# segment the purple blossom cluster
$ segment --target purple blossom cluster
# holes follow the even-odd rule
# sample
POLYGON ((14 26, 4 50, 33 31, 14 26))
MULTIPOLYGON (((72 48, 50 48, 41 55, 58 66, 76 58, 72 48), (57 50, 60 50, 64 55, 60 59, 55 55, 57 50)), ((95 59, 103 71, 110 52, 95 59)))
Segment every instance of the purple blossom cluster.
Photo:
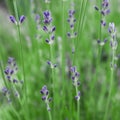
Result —
POLYGON ((53 20, 51 14, 51 12, 47 10, 43 12, 44 22, 43 20, 44 23, 43 30, 47 33, 49 34, 49 38, 46 39, 46 41, 48 44, 52 44, 55 38, 54 31, 55 33, 56 27, 54 26, 52 26, 52 22, 53 20))
POLYGON ((116 31, 115 24, 113 23, 109 23, 108 33, 109 32, 111 36, 111 39, 110 44, 112 49, 115 50, 117 49, 118 43, 116 39, 116 31))
POLYGON ((42 99, 46 104, 47 110, 50 111, 51 110, 49 104, 52 100, 51 96, 50 98, 49 96, 49 92, 46 85, 44 85, 40 91, 40 92, 42 95, 42 99))
POLYGON ((109 4, 109 0, 103 0, 101 6, 103 7, 100 8, 96 6, 94 7, 96 11, 100 12, 101 16, 102 14, 101 24, 102 26, 106 26, 106 21, 104 20, 106 15, 108 15, 110 12, 109 4))
POLYGON ((11 57, 9 57, 8 60, 8 64, 5 70, 4 71, 6 77, 9 82, 17 83, 18 81, 15 79, 14 78, 15 73, 16 74, 18 69, 15 59, 11 57))
POLYGON ((2 93, 7 99, 8 103, 11 103, 10 95, 10 91, 5 87, 2 88, 2 93))
POLYGON ((72 10, 71 8, 68 12, 69 19, 68 17, 67 21, 69 24, 71 31, 72 32, 68 32, 67 35, 69 38, 75 38, 77 36, 77 32, 74 32, 74 31, 76 20, 74 16, 75 12, 74 7, 72 10))
MULTIPOLYGON (((76 89, 78 89, 79 84, 80 86, 79 77, 80 75, 78 71, 77 73, 77 70, 75 66, 74 66, 70 68, 70 70, 72 74, 72 82, 76 89)), ((78 100, 80 99, 80 91, 76 91, 76 94, 75 99, 78 100)))
POLYGON ((37 32, 35 36, 38 41, 42 38, 42 35, 40 33, 42 30, 41 21, 42 23, 41 18, 41 16, 39 14, 35 14, 35 19, 36 27, 37 31, 35 32, 37 32))
MULTIPOLYGON (((101 8, 97 7, 99 6, 94 6, 95 10, 99 12, 101 15, 101 21, 100 19, 101 26, 105 27, 106 25, 105 16, 109 14, 110 12, 109 4, 109 0, 103 0, 101 4, 101 8)), ((99 39, 98 41, 97 39, 97 43, 102 46, 105 45, 105 44, 107 41, 106 37, 103 41, 99 39)))
POLYGON ((17 25, 19 25, 24 22, 25 18, 25 16, 24 15, 20 16, 19 21, 17 21, 15 17, 13 15, 9 15, 11 16, 9 17, 11 22, 17 25))
POLYGON ((11 57, 8 58, 7 66, 4 71, 5 77, 9 82, 7 84, 8 86, 4 87, 2 88, 2 92, 5 97, 6 95, 6 97, 9 103, 10 101, 11 103, 11 100, 10 95, 11 97, 13 93, 15 97, 19 98, 19 96, 20 96, 18 91, 16 87, 19 86, 21 86, 23 83, 23 81, 20 81, 16 79, 16 74, 18 70, 18 69, 15 59, 11 57), (10 87, 8 88, 9 85, 10 86, 12 87, 10 87))

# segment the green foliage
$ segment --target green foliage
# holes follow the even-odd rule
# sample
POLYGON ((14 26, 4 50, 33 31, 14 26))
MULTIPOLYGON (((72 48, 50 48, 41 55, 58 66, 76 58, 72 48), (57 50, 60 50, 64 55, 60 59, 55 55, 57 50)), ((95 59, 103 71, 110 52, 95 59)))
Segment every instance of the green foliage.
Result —
MULTIPOLYGON (((101 0, 80 0, 67 0, 63 2, 63 0, 53 0, 48 4, 44 3, 44 0, 6 0, 6 4, 8 9, 1 12, 0 17, 0 63, 1 67, 0 80, 0 89, 5 86, 4 79, 3 70, 7 64, 8 57, 14 57, 17 62, 18 66, 18 71, 17 78, 24 80, 21 96, 19 100, 14 100, 9 104, 7 101, 5 96, 0 91, 0 120, 47 120, 50 118, 48 112, 46 108, 46 104, 42 101, 40 91, 43 85, 47 85, 50 95, 53 99, 50 104, 51 110, 52 120, 103 120, 106 111, 106 116, 110 119, 115 120, 119 120, 120 116, 119 112, 120 110, 120 96, 119 92, 120 84, 120 64, 118 59, 117 63, 117 67, 114 71, 112 84, 112 88, 110 96, 110 100, 108 103, 108 99, 110 88, 111 71, 110 64, 112 55, 110 45, 110 36, 108 33, 108 26, 109 22, 114 22, 116 26, 118 43, 119 44, 120 23, 119 18, 119 0, 114 1, 110 0, 110 5, 111 13, 105 18, 107 23, 106 27, 101 29, 102 39, 103 40, 105 36, 108 40, 102 48, 96 43, 100 36, 100 15, 94 9, 94 5, 100 6, 101 0), (45 40, 49 35, 44 32, 42 28, 44 26, 43 19, 43 11, 50 10, 52 15, 53 19, 52 25, 56 26, 55 36, 55 40, 52 46, 46 43, 45 40), (71 2, 74 1, 76 13, 75 14, 76 21, 74 30, 77 31, 78 35, 75 39, 69 39, 66 34, 71 30, 67 21, 68 17, 68 11, 71 7, 71 2), (79 105, 75 99, 76 92, 74 87, 72 83, 70 69, 71 66, 76 66, 78 71, 80 72, 80 85, 78 89, 81 91, 81 95, 79 105), (18 28, 15 24, 11 23, 8 17, 10 14, 15 16, 17 10, 18 13, 18 17, 25 14, 26 18, 25 20, 18 28), (36 29, 37 24, 35 20, 36 13, 40 15, 40 30, 36 29), (51 69, 47 62, 48 60, 53 61, 53 63, 58 65, 55 69, 51 69), (16 1, 17 9, 16 12, 12 1, 16 1), (72 54, 72 47, 75 46, 76 53, 72 54), (106 104, 108 104, 108 112, 106 109, 106 104), (6 13, 7 10, 10 13, 6 13)), ((120 48, 118 44, 117 54, 118 56, 120 48)))

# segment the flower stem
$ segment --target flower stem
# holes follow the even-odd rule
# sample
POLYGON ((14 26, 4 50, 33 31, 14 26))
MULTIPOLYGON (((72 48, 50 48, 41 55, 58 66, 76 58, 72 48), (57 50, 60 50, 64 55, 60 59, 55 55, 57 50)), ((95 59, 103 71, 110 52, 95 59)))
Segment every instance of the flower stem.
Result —
MULTIPOLYGON (((77 120, 80 120, 79 113, 80 115, 80 103, 78 99, 77 102, 77 120)), ((76 88, 76 96, 78 92, 78 90, 77 85, 75 88, 76 88)))
POLYGON ((111 98, 112 91, 113 87, 114 73, 114 65, 115 61, 114 60, 115 54, 115 50, 113 50, 112 59, 112 63, 111 72, 111 76, 110 85, 110 89, 108 95, 106 106, 105 115, 104 116, 104 120, 107 120, 109 107, 111 98))
POLYGON ((48 112, 49 116, 49 120, 52 120, 51 112, 49 110, 48 112))
MULTIPOLYGON (((23 45, 21 37, 21 34, 19 20, 18 13, 16 0, 13 0, 13 4, 16 18, 17 22, 17 29, 18 37, 20 44, 20 50, 19 55, 20 53, 20 58, 21 60, 20 61, 22 65, 23 78, 24 82, 23 88, 24 94, 24 102, 26 103, 24 103, 26 107, 25 106, 26 109, 23 110, 29 110, 27 109, 27 97, 26 84, 25 72, 24 61, 23 49, 23 45)), ((27 112, 24 111, 26 114, 26 112, 29 113, 26 111, 27 112)))

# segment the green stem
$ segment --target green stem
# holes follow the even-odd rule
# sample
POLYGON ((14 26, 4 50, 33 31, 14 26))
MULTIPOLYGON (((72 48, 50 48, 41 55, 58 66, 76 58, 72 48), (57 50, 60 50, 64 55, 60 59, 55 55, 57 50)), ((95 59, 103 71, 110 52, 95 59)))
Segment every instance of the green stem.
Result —
MULTIPOLYGON (((80 103, 78 99, 77 102, 77 120, 80 120, 79 113, 80 115, 80 103)), ((78 89, 76 85, 76 96, 78 93, 78 89)))
POLYGON ((21 118, 19 114, 15 109, 11 103, 10 105, 10 109, 11 107, 13 114, 14 112, 18 120, 21 120, 21 118))
POLYGON ((77 56, 78 55, 76 54, 80 52, 77 52, 79 47, 78 48, 79 43, 78 45, 79 37, 80 36, 81 38, 82 34, 82 30, 85 16, 87 6, 88 0, 86 0, 86 3, 85 0, 82 0, 81 3, 80 9, 79 20, 78 18, 79 21, 77 27, 77 31, 79 34, 76 39, 75 46, 75 53, 73 61, 74 64, 77 56), (84 10, 83 11, 83 9, 84 9, 84 10))
POLYGON ((22 66, 23 77, 24 81, 23 89, 24 93, 24 101, 25 103, 24 102, 25 106, 24 112, 26 112, 24 114, 27 112, 28 114, 27 104, 27 97, 26 84, 25 72, 24 61, 23 49, 23 45, 21 37, 21 34, 19 21, 19 17, 18 13, 16 0, 13 0, 14 9, 17 22, 17 29, 18 37, 20 44, 20 52, 19 52, 22 66), (25 111, 26 109, 27 111, 25 111))
POLYGON ((104 120, 107 120, 108 115, 107 117, 109 109, 109 108, 111 97, 113 85, 114 75, 114 66, 115 60, 114 62, 115 54, 115 50, 113 50, 112 60, 111 73, 110 87, 110 89, 108 95, 106 106, 104 118, 104 120))
MULTIPOLYGON (((53 101, 55 101, 55 82, 54 77, 55 73, 54 72, 54 68, 51 68, 52 76, 52 85, 53 97, 53 101)), ((54 43, 52 44, 50 44, 50 51, 51 63, 54 64, 54 51, 53 47, 54 43)), ((55 114, 55 104, 53 102, 53 117, 55 114)))
POLYGON ((49 120, 52 120, 51 112, 49 111, 48 110, 49 120))

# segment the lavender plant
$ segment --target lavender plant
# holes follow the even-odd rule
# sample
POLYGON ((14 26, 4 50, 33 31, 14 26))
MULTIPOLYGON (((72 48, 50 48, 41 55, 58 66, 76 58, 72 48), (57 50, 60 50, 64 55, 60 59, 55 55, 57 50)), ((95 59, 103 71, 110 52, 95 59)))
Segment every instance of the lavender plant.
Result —
POLYGON ((79 92, 78 87, 80 85, 79 78, 80 75, 77 71, 76 67, 74 66, 70 68, 70 70, 72 74, 72 82, 76 90, 76 94, 75 98, 77 101, 77 120, 78 120, 80 119, 79 115, 80 113, 79 109, 80 105, 79 107, 80 94, 80 90, 79 92))
POLYGON ((118 120, 120 117, 119 113, 120 109, 119 103, 120 99, 118 92, 120 87, 119 82, 120 73, 119 70, 119 63, 117 67, 117 60, 119 56, 116 54, 119 50, 118 42, 119 34, 116 38, 116 28, 114 23, 110 23, 107 21, 108 20, 114 21, 119 28, 119 13, 117 8, 119 8, 118 0, 114 1, 106 0, 101 0, 97 1, 91 0, 63 0, 59 1, 49 0, 13 0, 13 2, 6 0, 11 14, 9 18, 14 27, 10 26, 10 23, 6 21, 5 16, 9 16, 7 12, 3 15, 5 8, 1 7, 1 0, 0 3, 0 19, 1 23, 0 32, 0 65, 1 71, 0 76, 0 120, 48 120, 46 119, 54 120, 83 120, 81 119, 89 120, 93 119, 97 120, 106 119, 118 120), (18 68, 14 58, 9 58, 9 61, 13 61, 12 63, 8 63, 6 68, 5 66, 6 62, 5 61, 7 56, 14 56, 17 60, 20 71, 18 75, 17 69, 18 68), (42 101, 41 104, 38 92, 41 85, 45 85, 40 90, 42 101), (106 29, 109 23, 109 26, 108 30, 110 37, 110 47, 108 46, 109 38, 106 29), (95 2, 100 5, 95 7, 96 12, 93 12, 93 6, 95 2), (30 41, 30 46, 29 48, 25 45, 30 41), (98 47, 98 55, 93 53, 97 51, 96 47, 98 47), (80 75, 77 67, 83 73, 80 75), (97 38, 97 42, 91 41, 97 38), (6 105, 6 99, 10 104, 6 105), (83 98, 79 93, 82 91, 83 98), (57 35, 60 36, 56 42, 57 35), (53 92, 48 91, 49 87, 53 92), (4 82, 1 82, 1 78, 3 78, 4 82), (52 105, 49 103, 53 99, 52 105), (107 56, 110 52, 111 57, 107 56), (109 60, 111 61, 110 66, 109 65, 109 60), (19 79, 23 79, 22 83, 19 79), (44 105, 46 109, 42 109, 44 105), (109 12, 111 13, 108 19, 109 12), (79 85, 81 81, 82 86, 79 85), (46 115, 47 112, 49 116, 46 115), (17 36, 15 36, 17 32, 17 36))
MULTIPOLYGON (((74 3, 71 3, 71 8, 68 12, 69 19, 68 17, 67 21, 69 24, 70 28, 70 32, 67 33, 68 38, 71 40, 72 40, 72 45, 71 43, 72 46, 71 47, 72 55, 75 51, 75 43, 74 39, 76 38, 77 34, 77 32, 75 32, 75 26, 76 20, 74 14, 75 14, 74 3)), ((74 60, 74 55, 73 58, 74 60)))
POLYGON ((103 0, 101 4, 101 5, 100 9, 98 6, 94 6, 95 10, 99 12, 100 14, 100 22, 101 24, 100 29, 100 33, 99 37, 100 37, 98 41, 98 44, 101 46, 103 46, 107 41, 106 37, 103 41, 101 41, 102 37, 102 27, 105 27, 107 23, 106 22, 105 18, 110 12, 109 4, 109 0, 103 0))
POLYGON ((116 64, 116 60, 115 62, 116 58, 115 60, 116 56, 116 52, 118 44, 116 37, 116 28, 114 23, 109 23, 109 26, 108 31, 110 35, 110 44, 112 57, 111 60, 111 75, 110 86, 108 94, 107 102, 105 112, 104 120, 108 119, 108 114, 109 106, 111 101, 111 97, 113 89, 114 74, 115 69, 117 65, 116 64))
POLYGON ((19 90, 20 89, 21 89, 22 92, 22 90, 23 81, 17 79, 16 72, 17 74, 18 69, 15 59, 11 57, 9 57, 8 60, 8 64, 5 70, 4 69, 5 78, 6 78, 8 82, 7 81, 7 86, 5 86, 2 88, 2 92, 3 94, 7 99, 9 103, 13 101, 15 99, 11 97, 13 96, 14 94, 14 97, 18 98, 19 100, 20 96, 19 90), (19 89, 18 88, 19 86, 20 88, 19 89))

